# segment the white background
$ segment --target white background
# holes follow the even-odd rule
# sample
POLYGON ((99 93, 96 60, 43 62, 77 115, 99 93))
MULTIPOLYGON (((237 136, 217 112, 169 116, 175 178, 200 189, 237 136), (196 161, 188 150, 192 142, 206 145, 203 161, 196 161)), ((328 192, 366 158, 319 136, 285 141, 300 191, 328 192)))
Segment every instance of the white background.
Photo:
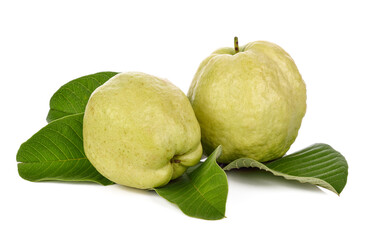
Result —
POLYGON ((1 1, 0 6, 1 133, 0 202, 0 239, 192 239, 197 238, 230 239, 322 239, 349 238, 369 239, 369 198, 368 194, 370 170, 369 148, 370 60, 369 36, 370 14, 366 1, 221 1, 126 1, 15 1, 1 1), (285 180, 264 172, 246 170, 228 173, 229 193, 225 220, 208 221, 187 217, 175 206, 150 191, 137 190, 115 185, 107 187, 93 184, 65 183, 34 183, 23 180, 18 176, 15 156, 20 145, 45 125, 49 99, 60 86, 77 77, 101 71, 140 71, 168 79, 186 92, 199 63, 217 48, 233 45, 233 36, 238 36, 241 45, 256 40, 267 40, 282 46, 294 59, 307 85, 308 108, 297 139, 289 153, 318 142, 328 143, 346 157, 349 165, 348 183, 340 197, 331 192, 311 185, 285 180))

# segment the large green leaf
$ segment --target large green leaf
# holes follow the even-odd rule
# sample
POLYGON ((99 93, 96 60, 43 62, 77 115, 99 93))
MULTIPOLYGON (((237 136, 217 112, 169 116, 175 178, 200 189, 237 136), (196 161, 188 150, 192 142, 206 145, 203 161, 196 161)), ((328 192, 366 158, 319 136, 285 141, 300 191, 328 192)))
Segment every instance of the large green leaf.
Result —
POLYGON ((338 194, 339 195, 345 186, 347 181, 348 167, 345 157, 328 145, 320 143, 321 144, 315 144, 302 150, 275 160, 269 162, 261 163, 252 159, 242 158, 235 160, 226 166, 224 170, 238 169, 244 167, 256 167, 262 170, 265 170, 270 172, 277 176, 281 176, 289 180, 296 180, 303 183, 311 183, 328 189, 338 194))
POLYGON ((50 101, 50 109, 47 117, 47 121, 50 122, 59 118, 73 114, 79 113, 83 113, 90 96, 95 89, 100 86, 112 77, 118 73, 115 72, 101 72, 81 77, 71 81, 61 87, 55 92, 50 101))
POLYGON ((221 146, 219 146, 207 159, 206 161, 192 168, 189 168, 187 172, 179 178, 160 188, 156 188, 155 191, 161 196, 173 203, 177 204, 182 211, 187 215, 193 217, 210 220, 215 220, 225 218, 225 211, 228 189, 227 178, 225 172, 220 168, 216 162, 216 158, 218 158, 221 153, 221 146))
POLYGON ((61 118, 50 123, 34 135, 28 140, 22 144, 17 154, 18 167, 19 175, 23 178, 30 181, 61 180, 59 181, 89 181, 99 183, 103 185, 113 184, 112 182, 101 175, 92 165, 86 157, 83 148, 82 131, 83 113, 68 116, 61 118))

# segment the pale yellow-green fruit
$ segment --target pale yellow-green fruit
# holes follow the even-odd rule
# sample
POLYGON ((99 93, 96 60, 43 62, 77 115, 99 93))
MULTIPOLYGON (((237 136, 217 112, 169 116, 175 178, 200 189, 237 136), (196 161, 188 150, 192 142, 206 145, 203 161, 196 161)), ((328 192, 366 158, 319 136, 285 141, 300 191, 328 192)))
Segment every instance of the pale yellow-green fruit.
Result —
POLYGON ((238 47, 232 48, 223 48, 214 52, 200 64, 189 89, 188 96, 201 127, 203 148, 208 155, 220 144, 223 148, 223 152, 218 161, 224 163, 228 163, 240 157, 248 157, 262 162, 278 158, 284 155, 296 139, 301 123, 306 111, 306 89, 305 84, 292 58, 280 47, 275 44, 264 41, 256 41, 241 47, 237 53, 238 47))
POLYGON ((183 174, 188 167, 197 164, 202 156, 202 152, 200 128, 192 108, 185 94, 169 81, 146 74, 137 72, 130 72, 116 75, 94 91, 90 98, 86 107, 83 123, 83 131, 84 149, 87 157, 96 169, 104 176, 114 182, 123 185, 143 189, 149 189, 167 184, 170 180, 178 177, 183 174))

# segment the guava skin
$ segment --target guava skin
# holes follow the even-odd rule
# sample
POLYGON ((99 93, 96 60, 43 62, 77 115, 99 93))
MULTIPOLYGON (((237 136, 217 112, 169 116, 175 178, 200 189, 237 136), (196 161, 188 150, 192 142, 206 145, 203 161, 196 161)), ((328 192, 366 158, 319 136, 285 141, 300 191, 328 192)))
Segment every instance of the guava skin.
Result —
POLYGON ((297 137, 301 123, 306 111, 306 86, 292 58, 278 45, 264 41, 256 41, 241 47, 238 53, 232 48, 222 48, 214 52, 200 64, 189 89, 188 96, 201 127, 202 143, 205 153, 209 155, 218 145, 222 145, 223 151, 218 161, 222 163, 229 163, 234 160, 243 157, 250 158, 262 162, 278 158, 285 154, 297 137))
POLYGON ((87 157, 96 169, 104 176, 114 182, 126 186, 143 189, 150 189, 164 185, 183 174, 188 167, 197 164, 202 156, 202 152, 200 128, 192 108, 185 94, 170 82, 147 74, 135 72, 117 74, 94 91, 90 98, 86 107, 83 123, 83 131, 84 149, 87 157))

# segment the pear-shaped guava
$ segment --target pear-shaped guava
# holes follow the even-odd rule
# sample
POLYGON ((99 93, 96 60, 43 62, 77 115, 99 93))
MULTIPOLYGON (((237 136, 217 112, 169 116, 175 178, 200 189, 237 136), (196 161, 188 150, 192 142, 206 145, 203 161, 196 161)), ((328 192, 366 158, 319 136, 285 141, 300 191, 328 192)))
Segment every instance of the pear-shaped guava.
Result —
POLYGON ((188 96, 201 127, 203 149, 208 155, 220 144, 223 148, 223 152, 218 161, 224 163, 228 163, 238 158, 247 157, 261 162, 279 158, 286 153, 296 138, 306 110, 306 89, 305 84, 292 58, 278 45, 264 41, 256 41, 240 47, 236 43, 234 48, 222 48, 214 52, 200 64, 188 92, 188 96))

